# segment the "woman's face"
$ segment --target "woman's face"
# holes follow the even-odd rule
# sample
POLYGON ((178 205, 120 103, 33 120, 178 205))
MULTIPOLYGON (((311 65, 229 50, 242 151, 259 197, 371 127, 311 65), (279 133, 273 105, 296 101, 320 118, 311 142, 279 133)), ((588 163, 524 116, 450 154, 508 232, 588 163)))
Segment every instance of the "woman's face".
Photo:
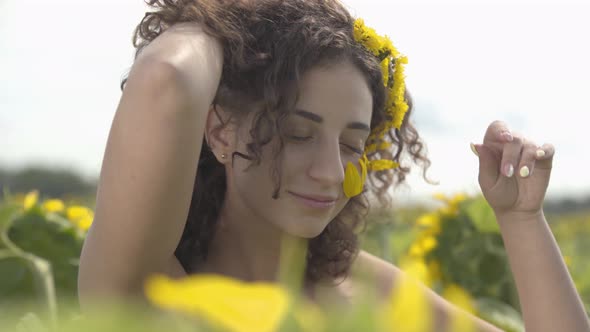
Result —
MULTIPOLYGON (((286 138, 282 156, 277 165, 280 170, 281 178, 279 196, 276 200, 272 198, 275 187, 271 176, 272 168, 273 148, 279 140, 277 139, 262 148, 261 164, 244 170, 251 162, 235 156, 233 167, 228 168, 228 194, 231 202, 238 204, 238 208, 248 215, 273 224, 282 230, 292 235, 308 238, 318 236, 327 225, 343 208, 348 201, 343 192, 344 170, 348 161, 357 165, 364 149, 365 142, 370 132, 370 124, 372 109, 372 95, 362 73, 348 61, 327 67, 312 69, 303 75, 300 87, 301 91, 295 112, 286 119, 283 129, 286 138)), ((237 143, 236 151, 248 154, 244 142, 248 140, 249 127, 247 126, 240 131, 242 136, 237 143)))

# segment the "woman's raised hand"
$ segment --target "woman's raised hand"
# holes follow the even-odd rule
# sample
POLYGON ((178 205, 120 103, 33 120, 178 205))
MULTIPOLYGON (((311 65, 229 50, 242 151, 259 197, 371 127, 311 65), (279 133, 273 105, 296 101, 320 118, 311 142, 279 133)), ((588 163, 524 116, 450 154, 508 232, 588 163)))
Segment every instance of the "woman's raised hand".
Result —
POLYGON ((555 149, 551 143, 540 146, 520 134, 510 131, 506 123, 499 121, 494 121, 488 127, 484 137, 483 144, 476 144, 475 147, 479 156, 479 183, 484 196, 496 214, 496 216, 508 216, 512 215, 525 218, 541 213, 544 197, 549 183, 555 149))

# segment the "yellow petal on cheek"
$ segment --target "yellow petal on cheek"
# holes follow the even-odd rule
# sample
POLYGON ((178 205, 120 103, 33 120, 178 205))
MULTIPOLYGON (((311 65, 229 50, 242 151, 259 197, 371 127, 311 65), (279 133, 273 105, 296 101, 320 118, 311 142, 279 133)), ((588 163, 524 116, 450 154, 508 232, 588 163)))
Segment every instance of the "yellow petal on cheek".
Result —
POLYGON ((361 177, 356 167, 353 163, 349 162, 348 161, 345 172, 345 176, 343 184, 343 189, 346 196, 350 198, 355 196, 359 194, 362 190, 361 177))
POLYGON ((367 165, 366 156, 364 156, 363 159, 360 160, 361 170, 361 192, 366 180, 367 174, 367 165))

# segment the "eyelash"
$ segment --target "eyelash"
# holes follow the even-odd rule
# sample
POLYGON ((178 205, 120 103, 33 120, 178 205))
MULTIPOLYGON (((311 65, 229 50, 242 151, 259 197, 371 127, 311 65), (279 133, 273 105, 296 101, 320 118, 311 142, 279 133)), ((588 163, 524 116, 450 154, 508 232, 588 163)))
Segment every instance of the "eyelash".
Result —
MULTIPOLYGON (((289 138, 294 140, 298 142, 304 142, 312 138, 311 137, 311 136, 302 137, 296 136, 289 136, 289 138)), ((357 149, 347 144, 344 144, 340 143, 344 146, 351 150, 351 151, 360 155, 364 154, 362 153, 364 152, 359 149, 357 149)))

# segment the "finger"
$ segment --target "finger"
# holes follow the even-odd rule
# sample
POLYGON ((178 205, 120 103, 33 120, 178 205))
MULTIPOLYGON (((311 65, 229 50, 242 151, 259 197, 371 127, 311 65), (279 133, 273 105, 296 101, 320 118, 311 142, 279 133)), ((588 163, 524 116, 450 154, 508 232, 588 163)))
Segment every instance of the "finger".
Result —
POLYGON ((499 172, 499 168, 500 160, 494 152, 488 147, 482 144, 476 144, 475 146, 479 159, 479 176, 478 180, 482 188, 482 189, 486 190, 493 187, 497 183, 498 177, 502 176, 499 172))
POLYGON ((513 138, 513 134, 506 123, 500 120, 496 120, 491 123, 486 131, 483 142, 485 144, 489 147, 498 148, 498 144, 502 144, 504 143, 511 142, 513 138))
POLYGON ((496 154, 498 159, 501 159, 504 148, 504 144, 511 142, 513 138, 517 133, 511 131, 508 127, 506 123, 502 121, 496 120, 490 124, 486 132, 483 142, 488 148, 496 154))
POLYGON ((552 144, 546 143, 537 150, 544 152, 541 154, 537 154, 535 155, 536 161, 536 168, 549 169, 552 167, 552 163, 553 157, 555 153, 555 148, 552 144))
POLYGON ((521 178, 526 178, 532 175, 534 171, 536 159, 536 154, 539 149, 538 146, 531 141, 524 139, 523 146, 517 173, 521 178))
POLYGON ((500 165, 500 170, 501 174, 508 178, 512 177, 520 162, 523 145, 523 138, 519 135, 514 135, 512 141, 505 144, 503 149, 501 162, 500 165))

